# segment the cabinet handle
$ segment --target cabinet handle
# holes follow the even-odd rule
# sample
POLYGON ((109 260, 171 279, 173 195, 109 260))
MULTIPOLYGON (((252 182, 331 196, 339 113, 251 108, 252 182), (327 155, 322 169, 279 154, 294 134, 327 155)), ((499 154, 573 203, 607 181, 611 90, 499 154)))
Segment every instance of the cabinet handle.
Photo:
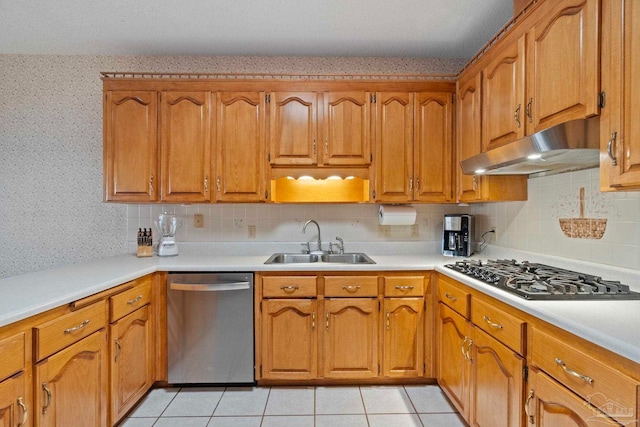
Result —
POLYGON ((46 414, 50 405, 52 401, 52 394, 48 387, 46 382, 42 382, 42 388, 45 393, 46 397, 46 402, 42 409, 42 414, 46 414))
POLYGON ((328 311, 326 311, 326 320, 325 318, 326 324, 326 331, 330 330, 329 329, 329 321, 330 315, 328 311))
POLYGON ((23 414, 22 416, 22 420, 18 423, 17 427, 21 427, 25 425, 28 419, 28 411, 26 406, 23 401, 23 397, 18 397, 17 399, 17 403, 18 405, 21 409, 23 414))
POLYGON ((503 329, 503 327, 501 324, 493 322, 491 320, 488 316, 484 315, 483 318, 483 320, 490 326, 499 329, 503 329))
POLYGON ((280 289, 287 293, 292 293, 296 291, 296 290, 300 288, 297 286, 290 286, 292 285, 286 286, 284 285, 280 287, 280 289))
POLYGON ((530 388, 527 398, 526 398, 524 410, 530 424, 535 424, 534 416, 530 414, 529 409, 529 405, 531 400, 534 396, 534 390, 530 388))
POLYGON ((83 328, 88 324, 90 323, 90 320, 88 319, 86 320, 85 320, 80 324, 78 325, 64 330, 64 334, 69 334, 75 331, 79 330, 83 328))
POLYGON ((115 339, 114 342, 116 346, 116 353, 114 359, 115 362, 117 362, 121 354, 122 348, 120 343, 118 339, 115 339))
POLYGON ((466 336, 465 336, 463 341, 461 345, 461 351, 463 356, 465 360, 468 360, 467 354, 465 352, 465 345, 468 341, 470 339, 466 336))
POLYGON ((316 141, 314 138, 312 146, 312 151, 313 155, 316 155, 317 152, 316 147, 316 141))
POLYGON ((390 328, 390 312, 388 311, 386 311, 386 329, 389 330, 390 328))
POLYGON ((315 330, 316 324, 315 325, 316 316, 315 312, 312 312, 312 330, 315 330))
POLYGON ((204 192, 207 193, 209 192, 208 185, 208 175, 206 175, 204 179, 204 192))
POLYGON ((519 117, 521 108, 521 104, 518 104, 518 106, 515 111, 514 115, 514 119, 517 125, 517 128, 520 128, 521 126, 520 118, 519 117))
POLYGON ((617 157, 613 155, 613 144, 615 143, 617 136, 617 131, 613 131, 610 140, 608 141, 607 148, 607 153, 609 157, 612 161, 612 165, 615 166, 617 165, 617 157))
POLYGON ((477 179, 477 175, 473 175, 473 191, 477 191, 478 187, 477 179))
POLYGON ((218 193, 222 192, 221 191, 221 180, 219 176, 218 176, 216 180, 216 188, 218 193))
POLYGON ((530 98, 528 104, 527 102, 526 110, 526 114, 529 119, 529 123, 533 123, 532 114, 532 108, 533 98, 530 98))
POLYGON ((329 152, 328 153, 329 149, 328 142, 325 138, 325 155, 328 156, 329 152))
POLYGON ((412 285, 397 285, 396 284, 395 289, 402 290, 410 290, 414 289, 414 286, 412 285))
POLYGON ((555 362, 568 374, 575 377, 583 380, 587 383, 589 384, 593 384, 594 380, 594 379, 586 375, 581 374, 567 367, 565 363, 561 359, 557 358, 555 358, 555 362))
POLYGON ((154 192, 154 184, 153 186, 154 177, 155 176, 151 175, 149 181, 149 192, 152 196, 154 192))
POLYGON ((352 293, 356 292, 362 287, 359 285, 344 285, 346 286, 342 286, 342 289, 347 291, 348 292, 352 293))
POLYGON ((133 305, 140 301, 143 297, 143 295, 141 294, 139 295, 133 299, 127 301, 126 304, 129 305, 133 305))
POLYGON ((411 175, 409 178, 409 191, 412 192, 413 190, 413 178, 411 175))
POLYGON ((468 340, 467 348, 465 354, 466 358, 471 362, 472 362, 472 358, 470 357, 469 353, 473 344, 473 340, 471 339, 468 340))
POLYGON ((457 301, 457 297, 455 297, 449 294, 450 293, 445 293, 445 297, 450 300, 454 302, 457 301))
POLYGON ((416 177, 415 182, 416 180, 416 186, 415 184, 416 190, 417 191, 419 191, 420 186, 420 182, 419 177, 416 177))

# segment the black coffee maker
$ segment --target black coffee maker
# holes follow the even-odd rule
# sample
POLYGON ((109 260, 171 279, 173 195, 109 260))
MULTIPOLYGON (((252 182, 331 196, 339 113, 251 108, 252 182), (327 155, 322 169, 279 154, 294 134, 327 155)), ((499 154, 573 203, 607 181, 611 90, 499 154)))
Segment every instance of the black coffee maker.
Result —
POLYGON ((443 224, 443 231, 442 254, 446 256, 471 256, 473 253, 474 219, 473 215, 463 214, 445 214, 443 224))

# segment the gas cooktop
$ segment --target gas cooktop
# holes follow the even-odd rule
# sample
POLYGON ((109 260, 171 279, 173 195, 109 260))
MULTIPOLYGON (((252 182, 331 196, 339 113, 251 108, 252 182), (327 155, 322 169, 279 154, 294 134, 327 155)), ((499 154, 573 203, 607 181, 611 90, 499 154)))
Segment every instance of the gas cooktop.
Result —
POLYGON ((513 260, 489 260, 484 263, 476 260, 463 260, 444 266, 526 299, 535 300, 640 300, 640 293, 631 291, 628 286, 616 281, 604 280, 600 277, 538 263, 520 262, 513 260))

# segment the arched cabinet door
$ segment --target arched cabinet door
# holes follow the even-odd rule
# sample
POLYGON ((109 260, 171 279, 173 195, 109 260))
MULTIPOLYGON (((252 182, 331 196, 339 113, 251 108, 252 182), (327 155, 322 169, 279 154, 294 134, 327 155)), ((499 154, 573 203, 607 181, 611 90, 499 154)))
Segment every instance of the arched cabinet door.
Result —
POLYGON ((269 148, 268 161, 274 166, 317 165, 318 140, 318 94, 314 92, 270 92, 267 97, 270 118, 269 133, 269 148))

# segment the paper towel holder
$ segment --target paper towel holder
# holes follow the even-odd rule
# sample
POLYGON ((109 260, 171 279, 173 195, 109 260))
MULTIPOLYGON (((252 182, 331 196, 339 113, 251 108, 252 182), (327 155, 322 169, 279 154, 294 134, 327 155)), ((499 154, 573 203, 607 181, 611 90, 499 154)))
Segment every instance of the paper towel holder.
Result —
POLYGON ((379 225, 415 225, 417 214, 416 210, 412 205, 396 204, 383 204, 379 206, 378 213, 379 225))

